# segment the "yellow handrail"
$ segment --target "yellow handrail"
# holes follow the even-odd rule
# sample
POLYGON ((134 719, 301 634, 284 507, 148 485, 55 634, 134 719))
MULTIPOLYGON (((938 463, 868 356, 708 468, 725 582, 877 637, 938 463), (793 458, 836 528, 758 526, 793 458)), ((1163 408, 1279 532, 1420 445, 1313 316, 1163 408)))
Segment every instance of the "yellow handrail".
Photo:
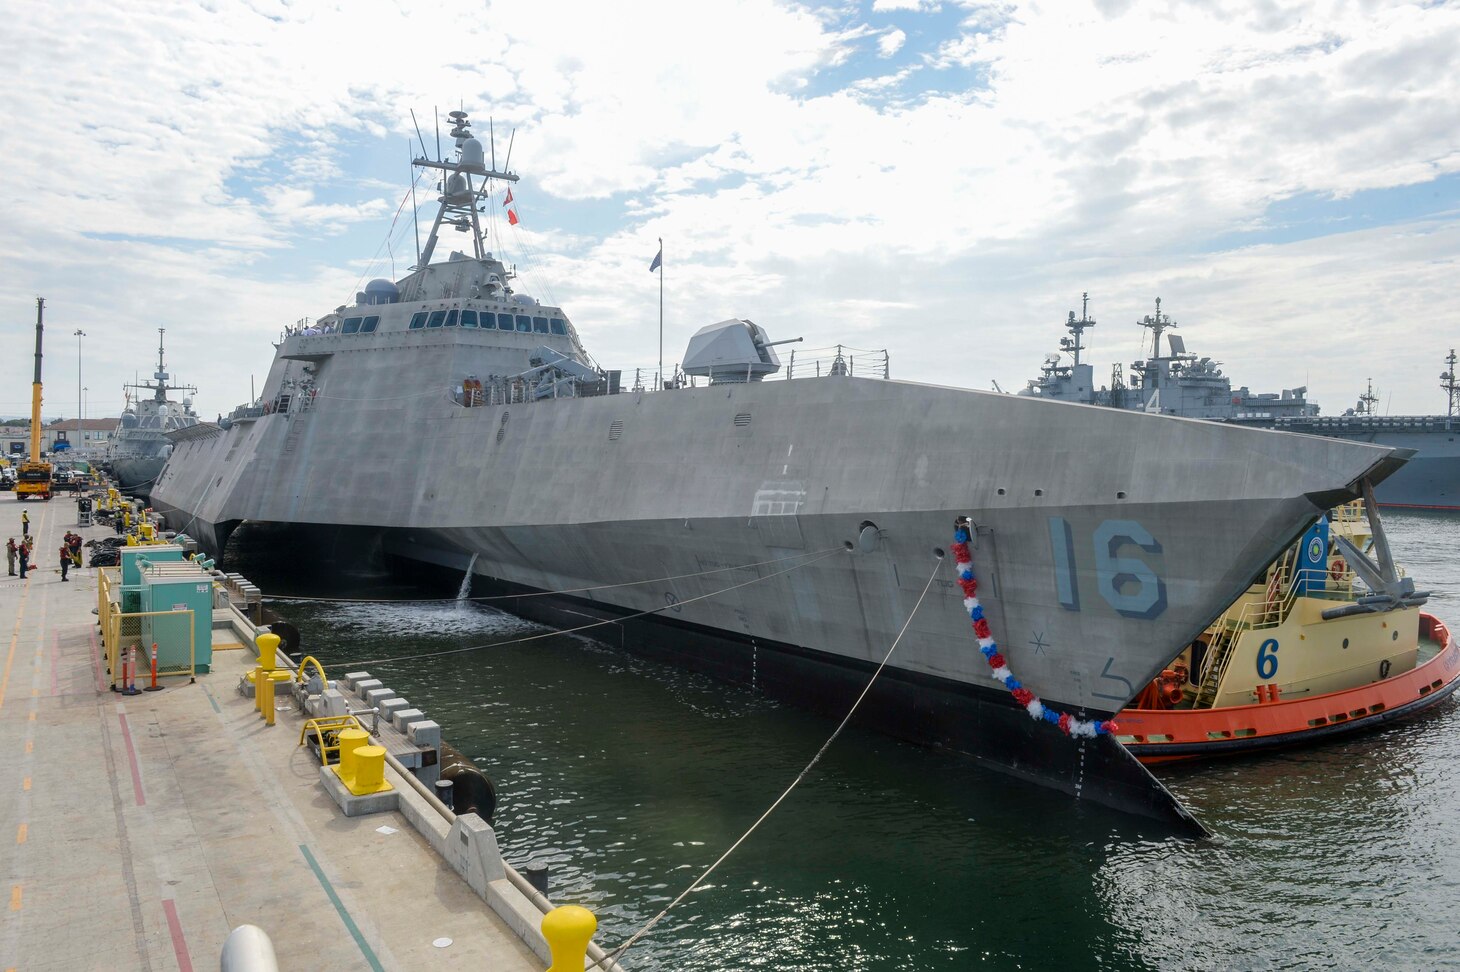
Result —
POLYGON ((338 736, 341 731, 351 728, 365 730, 356 717, 351 715, 316 718, 306 721, 302 728, 298 745, 302 746, 311 732, 315 734, 319 749, 322 765, 328 765, 330 753, 337 753, 339 749, 338 736))
POLYGON ((305 656, 298 665, 295 675, 295 681, 301 683, 306 681, 305 670, 307 666, 312 666, 317 673, 323 686, 327 688, 329 684, 325 671, 319 661, 312 656, 305 656))

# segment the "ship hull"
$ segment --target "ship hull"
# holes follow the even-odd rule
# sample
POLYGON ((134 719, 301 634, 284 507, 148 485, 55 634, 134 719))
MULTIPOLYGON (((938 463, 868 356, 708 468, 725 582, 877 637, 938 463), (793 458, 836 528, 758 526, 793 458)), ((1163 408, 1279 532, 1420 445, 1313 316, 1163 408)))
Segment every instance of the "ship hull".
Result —
POLYGON ((1375 489, 1375 499, 1380 507, 1460 511, 1460 428, 1445 428, 1449 421, 1444 417, 1341 417, 1294 420, 1283 428, 1340 439, 1414 451, 1413 456, 1375 489))
MULTIPOLYGON (((562 594, 618 615, 653 611, 670 623, 738 642, 779 645, 778 656, 820 659, 859 675, 880 660, 907 626, 886 676, 908 735, 962 750, 979 740, 980 756, 1009 770, 1065 790, 1104 741, 1083 746, 1023 714, 1002 694, 974 640, 946 549, 960 514, 975 521, 972 553, 988 618, 1018 678, 1048 702, 1089 718, 1116 712, 1325 508, 1393 468, 1388 450, 1192 421, 890 381, 830 378, 606 396, 467 410, 421 396, 407 404, 269 415, 225 429, 206 424, 174 435, 175 449, 151 499, 170 521, 219 554, 233 525, 246 520, 381 530, 395 556, 474 571, 491 582, 562 594)), ((1079 795, 1183 823, 1162 797, 1119 796, 1125 757, 1111 755, 1100 786, 1087 782, 1079 795)), ((825 678, 787 673, 814 695, 825 678)))
POLYGON ((148 496, 154 483, 164 467, 166 459, 162 457, 121 457, 110 460, 111 471, 117 480, 120 490, 129 495, 148 496))

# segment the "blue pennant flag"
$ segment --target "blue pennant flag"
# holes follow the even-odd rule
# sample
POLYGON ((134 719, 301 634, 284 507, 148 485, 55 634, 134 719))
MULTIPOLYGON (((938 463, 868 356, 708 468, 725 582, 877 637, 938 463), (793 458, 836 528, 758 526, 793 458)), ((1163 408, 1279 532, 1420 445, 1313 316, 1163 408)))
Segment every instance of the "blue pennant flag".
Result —
POLYGON ((662 242, 660 247, 649 268, 651 272, 659 269, 662 264, 662 242))

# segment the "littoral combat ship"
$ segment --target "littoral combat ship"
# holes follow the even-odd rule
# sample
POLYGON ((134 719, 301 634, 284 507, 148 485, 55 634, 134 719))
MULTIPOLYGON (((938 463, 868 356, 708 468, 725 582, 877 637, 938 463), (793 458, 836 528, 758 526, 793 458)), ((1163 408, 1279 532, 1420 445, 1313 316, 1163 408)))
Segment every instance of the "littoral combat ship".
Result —
POLYGON ((159 328, 158 362, 152 381, 127 386, 127 402, 119 421, 106 459, 123 492, 145 496, 149 494, 172 449, 166 433, 197 425, 198 418, 192 407, 191 397, 184 397, 180 404, 169 397, 169 392, 179 391, 196 394, 194 386, 169 385, 170 377, 164 364, 163 329, 159 328), (134 400, 132 391, 138 392, 134 400))
POLYGON ((1398 467, 1403 455, 1382 447, 910 382, 856 373, 845 361, 789 375, 763 327, 741 319, 706 325, 692 337, 682 365, 687 380, 627 388, 591 359, 565 313, 513 290, 514 273, 491 250, 480 216, 494 189, 519 177, 488 164, 464 114, 453 112, 455 151, 448 160, 417 159, 415 165, 442 172, 440 207, 417 264, 401 281, 374 280, 347 306, 281 338, 261 398, 223 419, 169 432, 176 447, 151 495, 155 508, 217 555, 242 521, 292 525, 374 544, 389 558, 474 574, 474 593, 538 595, 504 602, 511 611, 544 619, 624 618, 653 611, 640 642, 676 660, 841 714, 907 626, 858 719, 905 737, 969 754, 1000 770, 1102 803, 1200 829, 1176 800, 1109 735, 1074 738, 1035 718, 989 673, 949 556, 957 518, 969 517, 982 612, 1024 690, 1078 719, 1105 718, 1120 709, 1322 513, 1398 467), (433 260, 443 227, 462 231, 471 248, 433 260))

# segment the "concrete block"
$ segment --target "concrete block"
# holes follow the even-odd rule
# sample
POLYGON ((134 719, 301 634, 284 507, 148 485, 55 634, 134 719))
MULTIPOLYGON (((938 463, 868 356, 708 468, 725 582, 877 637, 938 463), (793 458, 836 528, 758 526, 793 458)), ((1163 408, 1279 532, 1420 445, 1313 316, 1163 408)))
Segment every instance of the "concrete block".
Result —
POLYGON ((395 713, 411 707, 410 702, 397 696, 382 700, 378 704, 381 719, 388 722, 394 723, 395 713))
POLYGON ((309 697, 305 703, 306 709, 312 718, 321 718, 346 715, 348 710, 348 701, 340 691, 333 689, 328 689, 320 695, 309 697))
POLYGON ((494 831, 491 826, 475 814, 464 814, 457 817, 447 838, 446 845, 447 860, 477 894, 486 900, 490 882, 506 879, 506 872, 494 831))
POLYGON ((391 719, 396 728, 403 733, 407 733, 411 724, 425 720, 425 715, 421 710, 414 708, 403 708, 397 710, 392 714, 391 719))
POLYGON ((334 771, 334 766, 320 766, 320 777, 322 784, 334 799, 347 817, 352 817, 396 810, 399 802, 399 791, 394 789, 385 792, 361 796, 353 795, 334 771))
POLYGON ((366 696, 367 692, 373 689, 378 689, 383 687, 383 683, 378 679, 368 678, 355 682, 353 689, 356 695, 363 700, 366 696))
POLYGON ((371 678, 369 671, 359 671, 347 673, 339 681, 343 689, 354 691, 358 682, 371 678))
POLYGON ((397 694, 393 690, 386 688, 371 688, 363 693, 362 697, 367 705, 373 708, 378 708, 382 702, 388 699, 396 698, 397 694))
POLYGON ((430 719, 411 723, 405 730, 406 734, 410 741, 418 746, 439 747, 441 742, 441 730, 439 724, 430 719))

